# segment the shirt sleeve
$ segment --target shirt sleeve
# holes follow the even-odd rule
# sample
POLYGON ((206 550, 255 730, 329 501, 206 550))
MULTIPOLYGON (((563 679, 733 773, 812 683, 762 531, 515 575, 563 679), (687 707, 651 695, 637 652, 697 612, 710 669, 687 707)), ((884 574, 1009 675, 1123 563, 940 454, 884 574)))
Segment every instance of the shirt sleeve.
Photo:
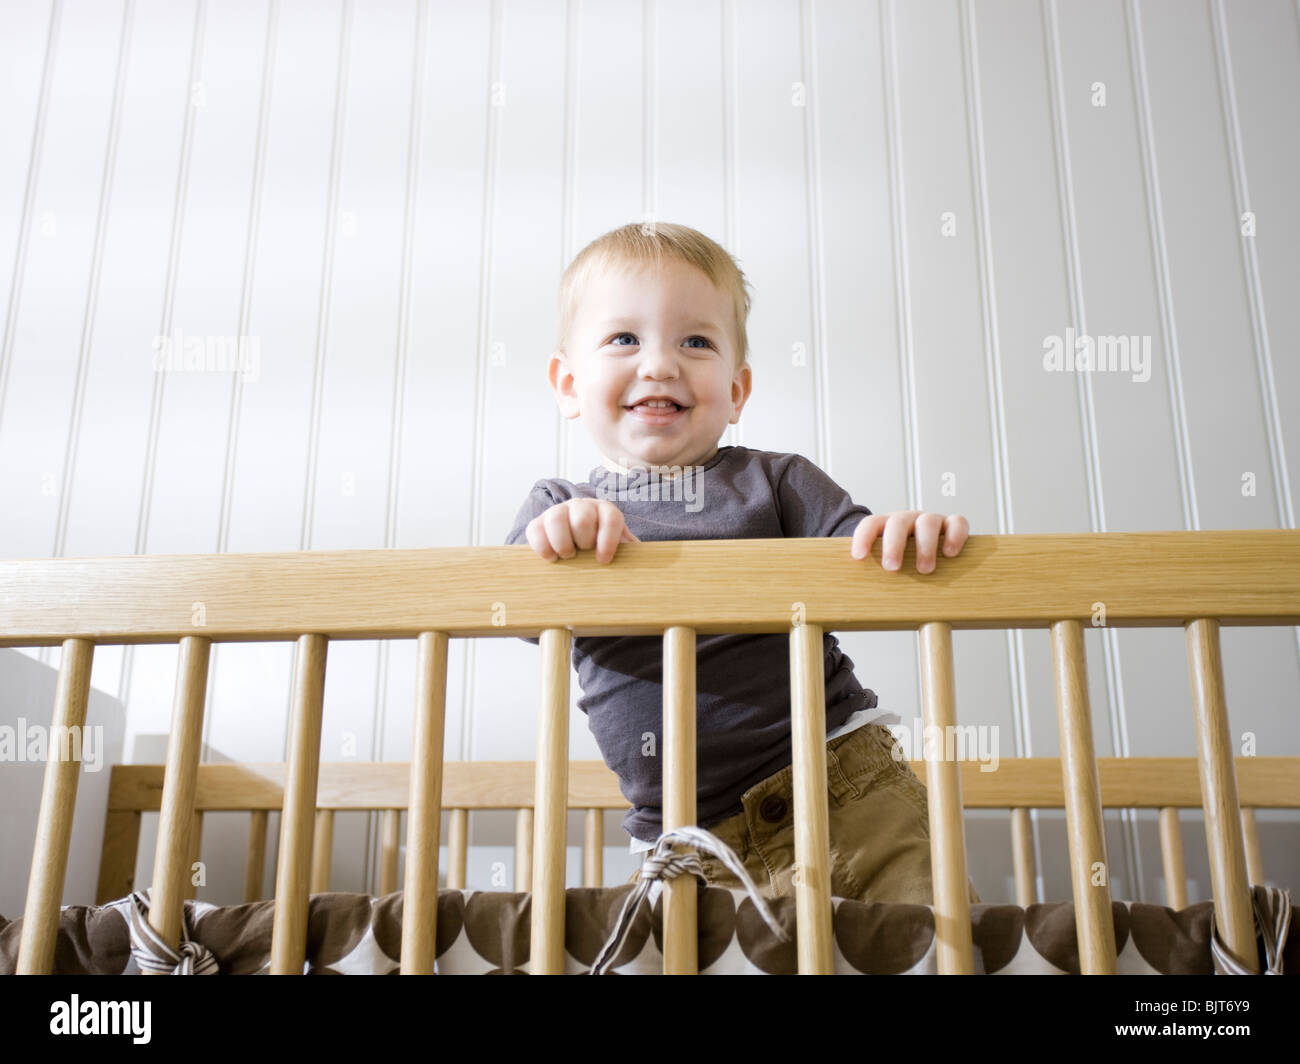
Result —
POLYGON ((850 537, 863 518, 873 513, 866 506, 854 503, 848 493, 817 465, 802 455, 792 455, 778 481, 777 492, 783 533, 787 537, 850 537))
MULTIPOLYGON (((533 519, 561 501, 553 496, 546 480, 538 480, 516 515, 513 525, 505 540, 505 545, 527 544, 526 533, 527 526, 533 519)), ((534 645, 540 645, 540 639, 535 637, 519 637, 534 645)))
POLYGON ((535 483, 528 496, 517 513, 511 529, 506 538, 505 545, 526 544, 526 527, 533 519, 563 500, 554 497, 546 480, 540 480, 535 483))

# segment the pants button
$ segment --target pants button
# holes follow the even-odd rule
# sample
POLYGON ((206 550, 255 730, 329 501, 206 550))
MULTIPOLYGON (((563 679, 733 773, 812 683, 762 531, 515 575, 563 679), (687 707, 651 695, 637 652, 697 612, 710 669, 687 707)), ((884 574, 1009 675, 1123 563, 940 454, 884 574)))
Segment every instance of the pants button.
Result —
POLYGON ((787 810, 787 804, 781 796, 773 794, 766 797, 760 805, 759 812, 762 819, 770 823, 779 823, 784 817, 787 810))

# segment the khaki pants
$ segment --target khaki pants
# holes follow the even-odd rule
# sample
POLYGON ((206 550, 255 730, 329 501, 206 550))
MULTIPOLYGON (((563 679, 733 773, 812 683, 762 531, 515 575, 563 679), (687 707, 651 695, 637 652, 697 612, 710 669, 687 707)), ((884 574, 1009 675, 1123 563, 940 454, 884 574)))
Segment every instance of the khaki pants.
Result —
MULTIPOLYGON (((826 746, 832 897, 933 905, 928 812, 925 786, 907 764, 892 757, 894 739, 886 727, 872 723, 830 740, 826 746)), ((792 872, 794 849, 792 766, 788 766, 750 788, 742 797, 743 812, 707 828, 736 852, 762 897, 793 897, 792 872)), ((738 889, 743 886, 718 859, 701 852, 700 857, 708 884, 738 889)), ((971 903, 981 901, 972 884, 968 885, 971 903)))

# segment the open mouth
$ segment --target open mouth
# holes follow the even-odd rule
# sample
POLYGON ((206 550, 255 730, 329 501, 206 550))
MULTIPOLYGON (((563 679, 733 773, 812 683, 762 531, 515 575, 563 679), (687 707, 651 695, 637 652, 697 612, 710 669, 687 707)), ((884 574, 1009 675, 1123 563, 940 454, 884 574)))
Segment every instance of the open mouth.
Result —
POLYGON ((665 424, 676 419, 689 409, 668 401, 664 401, 664 405, 654 404, 643 402, 624 408, 631 414, 638 419, 651 424, 665 424))

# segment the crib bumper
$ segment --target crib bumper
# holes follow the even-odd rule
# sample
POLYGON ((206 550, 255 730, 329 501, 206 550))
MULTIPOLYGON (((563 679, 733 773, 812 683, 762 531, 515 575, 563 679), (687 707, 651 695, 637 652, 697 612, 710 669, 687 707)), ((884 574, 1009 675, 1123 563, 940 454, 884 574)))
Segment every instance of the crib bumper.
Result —
MULTIPOLYGON (((531 894, 443 889, 439 895, 436 954, 439 974, 528 974, 531 894)), ((329 892, 310 897, 306 974, 391 974, 399 968, 403 892, 376 898, 357 893, 329 892)), ((1029 905, 974 904, 970 911, 977 974, 1078 974, 1079 962, 1073 902, 1029 905)), ((772 913, 790 938, 782 942, 743 891, 698 885, 700 974, 796 974, 796 912, 793 898, 772 901, 772 913)), ((937 972, 933 910, 927 906, 834 899, 834 971, 838 974, 933 974, 937 972)), ((1117 951, 1117 974, 1226 974, 1212 947, 1213 904, 1205 901, 1179 910, 1137 902, 1113 901, 1112 905, 1117 951)), ((55 974, 136 974, 140 970, 131 952, 130 919, 132 902, 129 897, 101 906, 67 906, 61 911, 54 965, 55 974)), ((207 948, 222 974, 263 974, 269 967, 274 901, 231 906, 185 901, 185 924, 194 942, 207 948)), ((568 888, 565 900, 565 966, 570 975, 589 971, 633 887, 568 888)), ((622 974, 662 973, 662 896, 658 886, 637 909, 630 932, 609 970, 622 974)), ((1300 972, 1300 935, 1278 935, 1280 905, 1290 903, 1285 891, 1255 886, 1257 916, 1272 914, 1270 932, 1261 934, 1260 971, 1300 972)), ((22 922, 0 919, 0 975, 15 972, 22 922)))

